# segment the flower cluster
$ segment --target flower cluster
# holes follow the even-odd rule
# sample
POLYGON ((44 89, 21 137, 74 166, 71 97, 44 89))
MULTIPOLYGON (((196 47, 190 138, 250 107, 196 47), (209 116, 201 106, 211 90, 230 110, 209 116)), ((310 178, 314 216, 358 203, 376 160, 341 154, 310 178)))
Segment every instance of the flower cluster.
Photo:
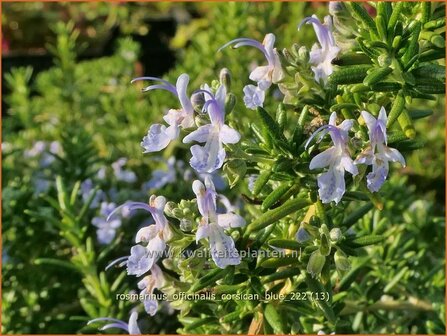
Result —
POLYGON ((319 194, 320 198, 323 203, 328 203, 332 201, 339 203, 345 191, 345 180, 344 175, 346 170, 355 177, 359 172, 357 166, 358 164, 372 165, 372 172, 367 175, 367 187, 372 192, 376 192, 380 189, 387 177, 389 169, 389 162, 398 162, 405 167, 405 161, 400 152, 395 149, 387 147, 387 136, 386 127, 387 117, 385 109, 382 106, 377 119, 366 111, 362 111, 361 114, 369 130, 369 144, 359 155, 354 162, 349 151, 349 141, 348 132, 353 126, 355 120, 344 120, 338 127, 336 123, 337 116, 334 111, 331 115, 328 124, 321 127, 310 137, 306 144, 306 148, 316 136, 320 135, 318 141, 321 141, 326 134, 330 135, 333 145, 313 158, 310 163, 309 169, 329 168, 326 172, 319 175, 318 180, 319 194))

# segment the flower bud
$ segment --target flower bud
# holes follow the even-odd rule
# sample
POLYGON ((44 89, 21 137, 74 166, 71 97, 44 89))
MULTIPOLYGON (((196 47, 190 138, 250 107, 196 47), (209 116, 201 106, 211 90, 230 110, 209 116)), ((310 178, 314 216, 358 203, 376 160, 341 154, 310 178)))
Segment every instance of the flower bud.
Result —
POLYGON ((322 270, 326 260, 326 257, 321 254, 319 250, 315 250, 311 255, 308 262, 307 267, 307 272, 311 274, 312 277, 315 277, 320 274, 322 270))
POLYGON ((231 87, 231 74, 229 70, 227 68, 223 68, 220 72, 219 77, 220 83, 226 87, 227 92, 230 91, 231 87))
POLYGON ((337 270, 341 273, 343 273, 347 271, 351 268, 351 264, 349 260, 345 254, 340 250, 337 250, 334 255, 334 259, 336 267, 337 270))
POLYGON ((183 211, 181 209, 177 208, 176 208, 172 210, 172 217, 179 219, 183 218, 183 211))
POLYGON ((326 234, 322 234, 320 244, 321 244, 319 249, 321 254, 325 256, 327 256, 330 254, 331 250, 331 246, 328 238, 326 234))
POLYGON ((308 63, 309 61, 309 51, 305 46, 301 46, 298 50, 298 57, 299 61, 300 61, 304 63, 308 63))
POLYGON ((381 67, 386 67, 390 66, 392 62, 392 58, 387 54, 381 54, 378 58, 378 62, 381 67))
POLYGON ((190 232, 192 229, 192 221, 184 218, 180 220, 180 229, 185 232, 190 232))
POLYGON ((281 51, 283 52, 278 53, 281 63, 286 65, 289 64, 294 64, 296 63, 295 58, 297 57, 293 55, 285 48, 281 51))
POLYGON ((333 228, 330 232, 330 239, 335 242, 338 242, 343 236, 341 230, 338 228, 333 228))
POLYGON ((192 95, 191 100, 192 105, 195 111, 200 114, 203 113, 202 110, 205 103, 204 93, 196 93, 192 95))
POLYGON ((177 208, 177 204, 174 202, 170 201, 166 203, 164 210, 165 214, 169 217, 176 217, 174 216, 173 215, 173 210, 177 208))
POLYGON ((237 99, 235 95, 232 93, 228 93, 225 100, 225 112, 228 114, 230 114, 233 110, 236 104, 237 99))

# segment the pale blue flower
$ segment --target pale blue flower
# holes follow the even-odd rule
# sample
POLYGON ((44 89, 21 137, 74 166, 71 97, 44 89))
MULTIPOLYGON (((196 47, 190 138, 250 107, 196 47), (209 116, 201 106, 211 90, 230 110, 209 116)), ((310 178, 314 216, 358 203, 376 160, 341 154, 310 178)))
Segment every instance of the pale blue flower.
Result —
POLYGON ((116 235, 116 231, 121 225, 121 219, 117 218, 111 220, 107 220, 108 216, 117 208, 115 203, 102 202, 101 204, 99 216, 93 218, 92 223, 97 229, 97 238, 99 243, 104 244, 108 244, 114 239, 116 235))
POLYGON ((100 180, 105 180, 106 178, 106 167, 101 167, 98 171, 96 175, 96 177, 100 180))
POLYGON ((300 226, 295 236, 295 238, 299 243, 303 243, 309 240, 311 237, 309 233, 307 231, 303 226, 300 226))
POLYGON ((265 37, 262 43, 252 39, 246 38, 238 38, 227 43, 218 50, 220 50, 230 45, 234 44, 233 48, 237 48, 243 46, 251 46, 260 50, 264 55, 268 63, 268 65, 256 67, 250 74, 249 78, 258 83, 259 90, 266 90, 270 87, 272 83, 278 83, 285 77, 276 48, 274 48, 275 38, 274 34, 269 33, 265 37))
POLYGON ((227 186, 226 180, 220 175, 218 171, 215 171, 211 173, 202 173, 196 174, 200 180, 205 180, 208 175, 211 179, 216 190, 224 190, 227 186))
POLYGON ((62 149, 58 141, 54 141, 48 144, 47 142, 43 141, 36 141, 31 149, 25 151, 23 155, 27 158, 34 158, 39 157, 39 165, 43 168, 50 166, 55 160, 55 155, 59 155, 62 151, 62 149))
POLYGON ((133 275, 140 276, 150 270, 155 263, 162 255, 166 247, 166 241, 171 240, 172 234, 168 222, 164 214, 164 207, 166 203, 166 199, 162 196, 158 196, 152 195, 149 200, 149 204, 138 202, 127 202, 116 209, 109 215, 108 220, 112 218, 115 213, 125 208, 130 212, 137 209, 145 210, 151 213, 155 223, 142 228, 137 232, 135 240, 137 244, 131 248, 131 254, 128 258, 127 263, 127 271, 129 275, 133 275), (145 244, 146 246, 140 245, 145 244))
POLYGON ((197 203, 199 211, 202 216, 196 235, 196 242, 203 238, 208 238, 210 246, 210 252, 213 260, 219 268, 224 268, 229 265, 240 265, 241 259, 232 238, 224 233, 224 229, 240 227, 244 226, 246 223, 242 217, 234 213, 230 212, 223 214, 217 214, 216 209, 216 199, 217 195, 214 186, 210 177, 205 178, 205 185, 199 180, 193 181, 193 190, 197 198, 197 203))
POLYGON ((322 202, 327 204, 334 200, 337 204, 341 199, 345 191, 345 181, 344 176, 345 170, 355 176, 358 174, 358 170, 350 156, 348 148, 348 131, 353 127, 353 120, 344 120, 338 127, 336 124, 337 115, 334 111, 330 117, 329 124, 321 127, 313 134, 306 144, 306 148, 313 138, 321 132, 324 132, 320 135, 319 142, 328 132, 332 140, 333 146, 327 149, 313 158, 310 163, 309 169, 316 169, 328 167, 326 172, 318 176, 319 195, 322 202))
POLYGON ((313 66, 311 67, 317 82, 321 80, 326 83, 329 76, 332 74, 333 70, 332 60, 335 59, 340 51, 340 49, 336 44, 332 31, 332 20, 331 16, 325 16, 323 25, 315 14, 311 17, 307 17, 299 25, 298 29, 304 24, 311 23, 316 33, 319 44, 314 44, 310 53, 310 62, 313 66))
POLYGON ((39 195, 37 194, 46 193, 50 188, 51 184, 49 180, 45 177, 39 174, 33 179, 34 194, 39 195))
POLYGON ((165 279, 162 270, 155 263, 151 269, 151 274, 143 278, 138 284, 138 288, 141 290, 140 295, 143 295, 144 299, 143 300, 143 304, 147 313, 152 316, 156 314, 158 307, 158 301, 154 299, 153 294, 155 289, 163 287, 165 283, 165 279))
POLYGON ((144 184, 144 189, 159 189, 168 184, 174 183, 177 180, 176 175, 176 160, 174 156, 171 156, 166 162, 167 170, 163 170, 159 169, 153 171, 151 180, 144 184))
POLYGON ((131 335, 141 335, 141 332, 138 326, 137 320, 138 318, 138 313, 134 311, 134 312, 131 313, 128 323, 125 322, 117 319, 105 317, 97 318, 90 320, 87 324, 89 325, 93 323, 105 321, 110 322, 112 323, 107 324, 100 328, 102 331, 107 329, 114 328, 120 329, 125 331, 126 332, 131 335))
POLYGON ((224 123, 225 113, 225 107, 226 89, 224 85, 220 85, 214 96, 209 90, 198 90, 205 93, 205 102, 204 109, 208 112, 211 123, 206 125, 201 126, 196 130, 192 132, 183 139, 184 144, 194 141, 205 144, 204 146, 196 145, 191 147, 192 157, 190 161, 191 167, 200 173, 210 173, 222 167, 226 154, 223 144, 232 144, 237 143, 240 139, 240 134, 235 130, 224 123))
POLYGON ((258 86, 255 86, 250 84, 250 85, 245 86, 243 90, 244 94, 244 103, 247 108, 255 110, 258 107, 262 107, 265 99, 265 91, 260 89, 258 86))
MULTIPOLYGON (((89 199, 94 188, 93 183, 93 182, 90 178, 85 180, 81 183, 80 190, 82 199, 84 203, 86 203, 88 199, 89 199)), ((104 192, 101 190, 97 190, 96 194, 91 202, 89 208, 94 209, 98 207, 100 202, 104 200, 104 192)))
POLYGON ((24 151, 24 156, 27 158, 32 158, 36 157, 40 155, 45 151, 46 147, 46 142, 42 141, 36 141, 31 149, 27 150, 24 151))
POLYGON ((355 161, 355 164, 361 164, 372 165, 372 171, 367 176, 367 187, 372 192, 377 192, 381 187, 388 176, 389 168, 389 162, 399 162, 404 168, 406 164, 405 160, 399 151, 393 148, 387 147, 387 134, 386 130, 387 116, 383 106, 380 110, 379 115, 377 119, 366 111, 362 111, 361 114, 367 125, 369 132, 370 144, 358 157, 355 161))
POLYGON ((155 89, 161 89, 166 90, 174 94, 179 100, 182 109, 170 109, 166 115, 163 118, 169 126, 167 127, 162 124, 154 124, 150 126, 148 133, 142 140, 141 145, 144 149, 144 153, 159 151, 167 147, 170 141, 177 139, 180 133, 180 127, 185 128, 190 128, 194 126, 194 110, 190 99, 187 95, 187 88, 189 81, 189 76, 186 74, 181 74, 178 78, 176 86, 162 79, 154 77, 142 77, 134 79, 132 82, 140 80, 151 80, 161 82, 162 84, 151 85, 143 89, 143 93, 155 89))
POLYGON ((254 187, 255 183, 259 176, 260 175, 254 174, 248 176, 248 188, 251 193, 255 192, 254 191, 254 187))
POLYGON ((127 169, 123 169, 127 162, 127 158, 121 158, 116 161, 116 162, 112 163, 112 169, 113 167, 114 174, 117 180, 129 183, 134 183, 137 179, 137 178, 136 174, 132 171, 127 169))

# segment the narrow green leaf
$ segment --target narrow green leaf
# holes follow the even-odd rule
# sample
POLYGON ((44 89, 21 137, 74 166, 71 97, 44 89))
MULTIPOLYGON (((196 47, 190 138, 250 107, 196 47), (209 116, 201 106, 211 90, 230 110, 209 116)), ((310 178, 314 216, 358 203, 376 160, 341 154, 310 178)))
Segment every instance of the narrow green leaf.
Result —
POLYGON ((386 127, 388 128, 392 126, 393 124, 398 118, 404 109, 405 107, 405 96, 404 98, 403 92, 400 91, 395 98, 392 104, 391 109, 388 116, 388 119, 386 127))
POLYGON ((342 226, 349 228, 365 215, 374 207, 372 203, 368 203, 364 205, 351 212, 344 220, 342 226))
POLYGON ((380 38, 383 40, 381 41, 387 41, 387 28, 386 17, 382 14, 378 14, 375 19, 376 27, 377 30, 380 38))
POLYGON ((418 54, 419 50, 419 35, 421 31, 421 24, 418 20, 417 22, 413 32, 412 33, 407 49, 402 58, 404 65, 407 65, 410 61, 413 58, 418 54))
POLYGON ((265 268, 276 268, 289 265, 298 265, 300 262, 296 256, 283 256, 285 257, 271 258, 262 261, 259 266, 265 268))
MULTIPOLYGON (((325 316, 331 324, 335 324, 336 321, 336 317, 332 308, 329 304, 328 302, 321 300, 315 300, 316 305, 321 309, 325 316)), ((310 290, 315 293, 321 293, 326 292, 325 288, 322 285, 322 284, 315 279, 308 275, 306 277, 306 282, 308 285, 310 290)))
POLYGON ((354 65, 352 66, 341 67, 332 73, 329 78, 330 83, 339 85, 342 84, 352 84, 361 83, 366 76, 368 70, 372 67, 369 65, 354 65))
POLYGON ((268 133, 272 138, 275 144, 287 143, 287 139, 284 136, 278 124, 277 123, 264 108, 258 106, 257 111, 263 126, 267 131, 268 133))
POLYGON ((298 242, 294 240, 278 239, 271 239, 273 240, 269 240, 268 243, 269 245, 274 247, 281 248, 296 250, 300 250, 303 246, 298 243, 298 242))
POLYGON ((409 266, 406 266, 398 272, 390 281, 385 287, 384 289, 384 293, 389 293, 396 285, 406 274, 409 268, 407 267, 409 266))
POLYGON ((371 17, 365 9, 362 4, 354 2, 349 3, 353 11, 356 15, 363 23, 370 32, 371 36, 371 37, 376 38, 378 37, 376 26, 373 19, 371 17))
POLYGON ((264 277, 262 280, 263 283, 269 283, 277 280, 288 279, 301 273, 301 269, 294 267, 292 267, 282 271, 278 271, 270 275, 264 277))
POLYGON ((288 201, 279 207, 268 211, 260 216, 260 217, 252 222, 248 225, 247 230, 249 232, 257 231, 264 228, 281 219, 311 204, 308 200, 300 199, 293 199, 288 201))
POLYGON ((191 331, 205 325, 215 324, 219 322, 218 321, 215 317, 207 317, 197 320, 196 322, 192 323, 185 327, 185 331, 191 331))
POLYGON ((273 329, 273 330, 276 334, 284 334, 283 323, 280 315, 273 304, 272 303, 268 303, 265 307, 264 312, 264 316, 266 320, 273 329))
POLYGON ((218 280, 223 278, 229 271, 231 267, 227 267, 224 269, 220 269, 220 268, 209 271, 206 275, 201 278, 194 284, 193 284, 189 290, 189 292, 196 292, 208 286, 212 285, 218 280))
POLYGON ((73 270, 79 272, 79 270, 76 266, 69 262, 52 258, 39 258, 35 260, 34 259, 34 264, 37 265, 50 265, 67 269, 73 270))
POLYGON ((402 87, 403 86, 399 83, 393 82, 380 82, 370 86, 371 90, 378 92, 390 92, 399 91, 402 87))
POLYGON ((254 184, 253 193, 254 195, 258 195, 262 189, 266 184, 269 180, 272 173, 273 172, 269 170, 261 173, 256 180, 254 184))
POLYGON ((413 120, 421 119, 429 116, 433 115, 433 110, 421 110, 417 109, 419 110, 414 110, 408 111, 410 118, 413 120))
POLYGON ((390 30, 394 29, 395 26, 398 21, 400 14, 404 5, 404 2, 400 1, 396 2, 395 1, 393 8, 392 13, 388 22, 388 30, 390 30))
POLYGON ((370 86, 384 80, 387 76, 393 72, 393 69, 389 67, 386 67, 382 68, 376 68, 374 69, 364 78, 363 83, 365 85, 370 86))
POLYGON ((404 109, 403 109, 398 118, 398 122, 402 130, 407 137, 407 138, 412 139, 415 137, 416 133, 415 129, 411 120, 406 110, 404 109))
POLYGON ((261 208, 262 212, 267 210, 277 202, 290 188, 290 184, 288 183, 284 183, 278 187, 271 192, 264 200, 262 203, 261 208))
POLYGON ((348 243, 354 246, 358 246, 359 247, 373 245, 378 243, 381 242, 387 238, 385 236, 377 235, 365 235, 367 236, 358 237, 351 240, 346 240, 346 243, 348 243))

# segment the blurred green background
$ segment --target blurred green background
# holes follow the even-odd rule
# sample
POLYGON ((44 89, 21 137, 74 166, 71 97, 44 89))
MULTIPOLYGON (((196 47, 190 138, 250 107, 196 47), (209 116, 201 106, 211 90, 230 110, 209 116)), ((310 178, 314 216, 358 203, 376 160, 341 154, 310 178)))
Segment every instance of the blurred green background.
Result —
MULTIPOLYGON (((141 184, 149 179, 152 171, 164 165, 141 154, 140 141, 150 123, 159 119, 172 100, 169 94, 142 95, 138 86, 128 84, 132 78, 143 75, 160 76, 173 80, 184 71, 191 76, 192 88, 216 78, 221 68, 226 67, 239 78, 248 78, 248 65, 263 58, 261 54, 249 48, 237 53, 215 53, 225 42, 238 37, 249 37, 261 40, 266 33, 275 32, 278 46, 287 47, 296 42, 310 46, 315 38, 309 31, 297 32, 297 25, 303 17, 315 13, 320 17, 327 13, 326 5, 321 3, 104 3, 2 3, 2 91, 2 161, 2 231, 3 235, 2 333, 58 333, 93 332, 83 328, 88 318, 80 299, 86 295, 79 273, 54 265, 41 264, 35 261, 44 258, 71 259, 72 248, 53 222, 59 220, 59 214, 44 195, 55 197, 55 177, 61 175, 68 191, 76 182, 95 177, 98 171, 122 157, 128 158, 127 167, 137 174, 137 182, 123 183, 111 177, 100 184, 102 189, 115 189, 117 202, 142 196, 141 184), (62 149, 54 163, 44 166, 42 162, 25 154, 39 141, 57 141, 62 149), (46 192, 39 192, 44 184, 46 192)), ((416 124, 418 133, 423 134, 427 141, 426 147, 411 154, 407 167, 399 177, 395 176, 385 192, 389 195, 389 235, 396 235, 395 246, 387 247, 396 262, 378 264, 373 277, 366 279, 362 286, 385 286, 395 276, 394 271, 406 266, 415 270, 404 277, 403 290, 433 302, 437 308, 435 313, 418 313, 400 316, 395 325, 387 329, 373 323, 365 316, 352 315, 353 331, 360 333, 375 332, 439 332, 444 316, 444 296, 445 130, 444 101, 440 99, 428 106, 436 111, 429 119, 416 124), (400 318, 414 321, 415 330, 401 329, 400 325, 409 325, 400 318)), ((95 266, 102 270, 109 260, 127 254, 134 232, 135 225, 129 230, 123 230, 113 251, 95 266)), ((174 333, 179 323, 159 313, 150 323, 151 333, 174 333)), ((176 199, 189 195, 186 188, 169 186, 166 193, 176 199)), ((115 317, 126 319, 127 306, 110 308, 115 317)), ((246 81, 234 82, 233 91, 240 93, 246 81)), ((378 247, 370 252, 380 260, 384 252, 378 247)), ((134 279, 126 279, 126 288, 135 288, 134 279)), ((365 295, 361 286, 352 290, 359 295, 365 295)), ((87 219, 88 234, 95 235, 87 219)), ((398 317, 386 312, 388 321, 398 317)), ((379 214, 365 220, 371 220, 378 221, 379 214)), ((240 98, 238 108, 245 112, 240 98)), ((95 216, 92 209, 88 218, 95 216)))

